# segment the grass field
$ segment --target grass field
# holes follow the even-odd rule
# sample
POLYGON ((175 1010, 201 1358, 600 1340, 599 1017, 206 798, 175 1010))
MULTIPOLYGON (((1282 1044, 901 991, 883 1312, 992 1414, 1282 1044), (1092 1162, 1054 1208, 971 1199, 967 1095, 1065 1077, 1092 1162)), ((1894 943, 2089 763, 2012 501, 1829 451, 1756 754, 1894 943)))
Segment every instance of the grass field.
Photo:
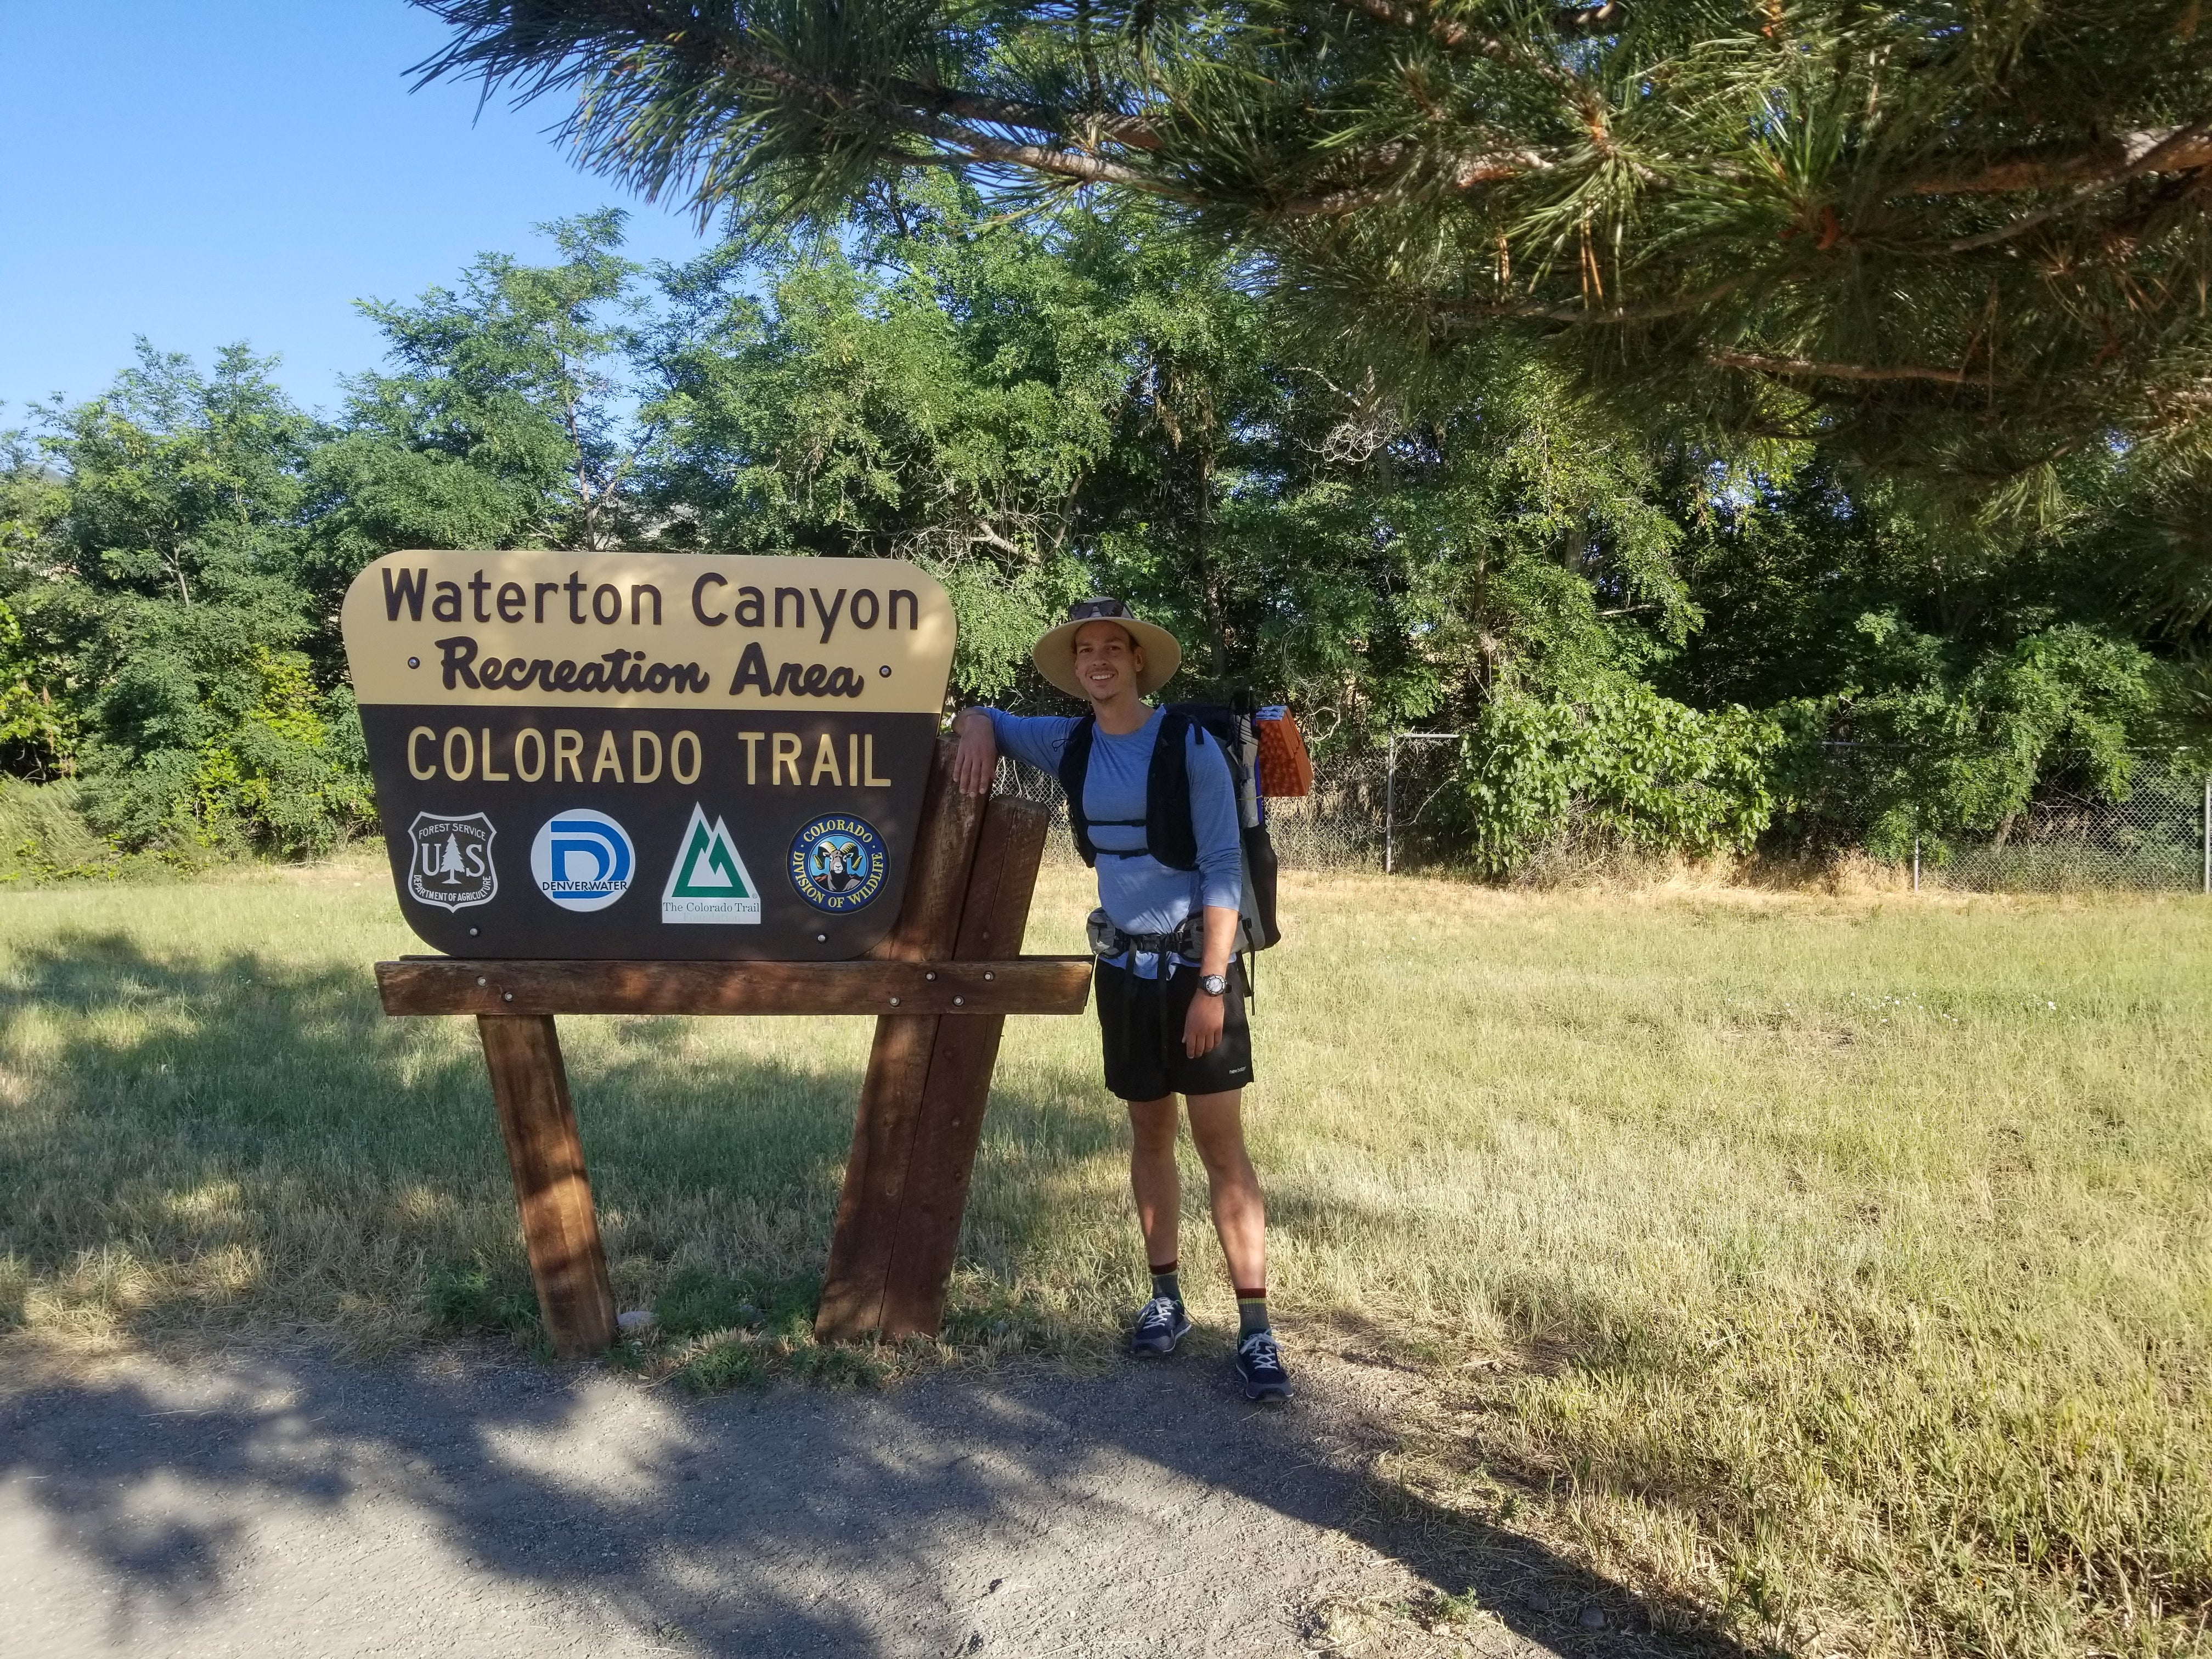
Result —
MULTIPOLYGON (((1254 1146, 1271 1193, 1277 1310, 1291 1351, 1351 1339, 1413 1368, 1419 1384, 1385 1475, 1431 1508, 1539 1534, 1644 1593, 1656 1619, 1807 1653, 2154 1654, 2201 1650, 2212 1599, 2212 912, 2200 902, 1831 898, 1712 890, 1527 895, 1418 881, 1289 879, 1291 940, 1261 966, 1254 1146)), ((379 867, 344 866, 182 884, 33 888, 0 893, 0 1316, 23 1342, 82 1347, 208 1334, 389 1347, 462 1328, 531 1328, 514 1212, 468 1023, 383 1020, 364 964, 411 947, 379 867)), ((863 1021, 567 1021, 563 1031, 622 1304, 658 1304, 671 1340, 637 1362, 712 1385, 776 1368, 859 1371, 929 1358, 822 1352, 799 1334, 824 1248, 868 1034, 863 1021)), ((1140 1290, 1118 1109, 1096 1087, 1091 1023, 1029 1018, 1009 1028, 954 1295, 954 1351, 1104 1353, 1140 1290)), ((1032 948, 1075 946, 1079 872, 1048 871, 1032 948)), ((1192 1183, 1191 1285, 1201 1318, 1231 1319, 1192 1183)))

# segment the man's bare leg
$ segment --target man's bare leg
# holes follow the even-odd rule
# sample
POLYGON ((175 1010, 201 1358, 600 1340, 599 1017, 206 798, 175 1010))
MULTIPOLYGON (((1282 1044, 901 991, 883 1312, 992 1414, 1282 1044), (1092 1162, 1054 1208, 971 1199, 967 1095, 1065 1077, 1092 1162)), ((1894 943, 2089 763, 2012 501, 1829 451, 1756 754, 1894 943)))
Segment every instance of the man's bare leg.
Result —
POLYGON ((1187 1097, 1194 1143, 1207 1173, 1212 1214, 1234 1286, 1264 1291, 1266 1281, 1265 1211, 1263 1194, 1245 1146, 1241 1121, 1241 1090, 1187 1097))
POLYGON ((1150 1266, 1162 1267, 1176 1263, 1178 1258, 1180 1185, 1176 1152, 1178 1127, 1177 1097, 1170 1095, 1152 1100, 1127 1103, 1132 1121, 1131 1184, 1150 1266))

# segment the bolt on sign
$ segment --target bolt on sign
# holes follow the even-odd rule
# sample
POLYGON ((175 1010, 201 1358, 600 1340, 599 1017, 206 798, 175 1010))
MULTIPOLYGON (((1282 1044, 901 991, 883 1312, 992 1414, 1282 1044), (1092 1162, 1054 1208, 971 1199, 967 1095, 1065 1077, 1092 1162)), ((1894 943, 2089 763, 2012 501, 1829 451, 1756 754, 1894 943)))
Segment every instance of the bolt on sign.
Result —
POLYGON ((521 958, 831 960, 858 957, 889 932, 900 910, 953 652, 955 617, 941 585, 902 561, 508 551, 393 553, 365 568, 347 592, 342 628, 402 911, 416 934, 448 955, 521 958))

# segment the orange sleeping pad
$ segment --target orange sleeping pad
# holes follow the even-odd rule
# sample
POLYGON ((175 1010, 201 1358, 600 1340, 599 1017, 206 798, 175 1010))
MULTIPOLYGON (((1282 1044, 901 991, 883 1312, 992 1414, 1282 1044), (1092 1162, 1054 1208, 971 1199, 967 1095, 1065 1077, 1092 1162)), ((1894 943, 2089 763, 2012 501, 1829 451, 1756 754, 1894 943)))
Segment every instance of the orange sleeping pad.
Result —
POLYGON ((1286 708, 1277 706, 1261 709, 1253 716, 1253 731, 1257 744, 1261 793, 1267 798, 1303 797, 1310 793, 1314 781, 1313 766, 1297 722, 1286 708))

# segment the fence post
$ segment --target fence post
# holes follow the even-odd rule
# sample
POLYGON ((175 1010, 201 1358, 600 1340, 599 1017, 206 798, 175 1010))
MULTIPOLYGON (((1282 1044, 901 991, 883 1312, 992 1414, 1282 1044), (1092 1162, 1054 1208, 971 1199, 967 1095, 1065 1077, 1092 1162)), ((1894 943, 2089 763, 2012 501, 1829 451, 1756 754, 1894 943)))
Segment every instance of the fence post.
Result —
MULTIPOLYGON (((1395 758, 1398 738, 1394 732, 1388 741, 1386 763, 1385 865, 1386 876, 1394 872, 1395 798, 1395 758)), ((2208 801, 2212 801, 2212 781, 2208 781, 2208 801)), ((2212 870, 2212 852, 2208 852, 2208 870, 2212 870)), ((2208 879, 2208 890, 2212 890, 2212 878, 2208 879)))
POLYGON ((1921 890, 1921 838, 1916 834, 1913 849, 1912 864, 1911 890, 1917 894, 1921 890))

